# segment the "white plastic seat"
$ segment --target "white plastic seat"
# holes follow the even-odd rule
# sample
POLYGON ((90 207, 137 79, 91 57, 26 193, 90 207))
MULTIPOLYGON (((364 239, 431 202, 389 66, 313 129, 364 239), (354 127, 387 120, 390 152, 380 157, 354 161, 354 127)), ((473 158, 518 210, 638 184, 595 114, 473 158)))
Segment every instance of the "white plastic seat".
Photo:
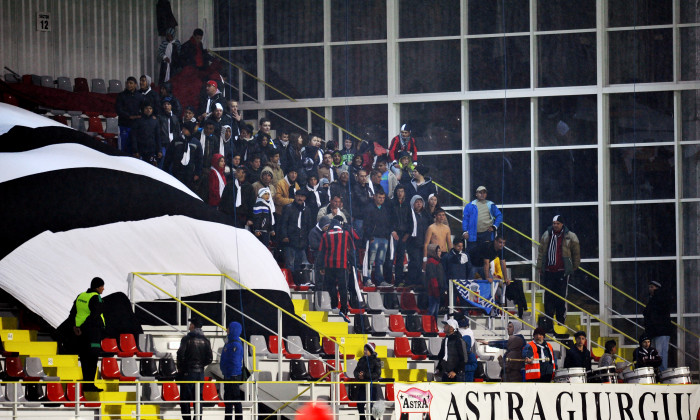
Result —
POLYGON ((346 370, 346 376, 350 379, 355 379, 354 372, 355 369, 357 365, 357 359, 348 359, 345 366, 346 370))
POLYGON ((302 341, 300 336, 288 336, 287 341, 285 345, 288 353, 295 354, 302 354, 302 357, 307 359, 314 358, 312 354, 306 351, 303 347, 302 341))
POLYGON ((70 78, 66 77, 58 77, 57 80, 58 85, 58 89, 64 90, 72 92, 73 90, 72 84, 70 78))
POLYGON ((428 337, 428 351, 431 356, 436 356, 439 354, 442 343, 442 341, 445 339, 441 337, 428 337))
POLYGON ((21 82, 21 77, 19 77, 12 73, 5 73, 4 75, 4 79, 6 83, 17 83, 21 82))
POLYGON ((77 130, 82 132, 86 132, 86 129, 85 122, 81 116, 77 115, 71 115, 71 127, 77 130))
MULTIPOLYGON (((261 335, 253 335, 250 337, 250 341, 253 346, 255 346, 255 353, 257 357, 266 358, 270 357, 270 353, 267 347, 267 343, 265 337, 261 335)), ((250 349, 251 353, 252 353, 252 348, 250 349)))
POLYGON ((108 117, 107 116, 106 121, 105 133, 108 133, 119 134, 118 119, 119 118, 113 117, 108 117))
MULTIPOLYGON (((18 403, 26 406, 28 402, 24 394, 23 386, 21 382, 6 382, 4 388, 5 398, 0 404, 7 407, 12 407, 15 399, 17 393, 17 401, 18 403)), ((36 403, 37 407, 40 403, 36 403)))
POLYGON ((403 332, 394 332, 389 329, 387 320, 385 314, 373 314, 371 320, 372 318, 372 329, 377 333, 386 333, 387 336, 394 337, 399 337, 403 336, 403 332))
POLYGON ((380 292, 367 292, 367 305, 370 312, 377 312, 385 314, 398 314, 400 310, 396 309, 391 310, 385 308, 383 302, 382 297, 380 292))
POLYGON ((316 291, 315 294, 315 310, 318 311, 330 312, 332 309, 330 299, 330 295, 328 291, 316 291))
POLYGON ((40 358, 36 357, 27 357, 25 360, 25 371, 28 377, 37 377, 44 381, 59 381, 61 377, 55 376, 48 376, 45 372, 40 358))
POLYGON ((111 79, 113 80, 109 80, 109 84, 108 91, 110 93, 119 93, 123 91, 122 82, 119 80, 111 79))
POLYGON ((107 93, 107 90, 104 79, 92 79, 91 82, 92 85, 91 92, 96 93, 107 93))

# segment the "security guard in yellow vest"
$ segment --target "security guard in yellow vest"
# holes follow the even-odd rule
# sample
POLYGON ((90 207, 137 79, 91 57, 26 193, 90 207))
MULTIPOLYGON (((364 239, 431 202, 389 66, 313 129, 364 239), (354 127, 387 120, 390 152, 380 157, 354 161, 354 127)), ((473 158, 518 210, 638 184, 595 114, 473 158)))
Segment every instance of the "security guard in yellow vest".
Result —
POLYGON ((98 360, 101 350, 101 344, 102 334, 105 328, 105 322, 103 312, 103 302, 101 296, 104 290, 104 281, 98 277, 94 277, 91 282, 90 288, 85 292, 79 294, 74 303, 70 313, 70 319, 74 320, 73 330, 80 344, 79 354, 84 381, 91 381, 83 385, 83 392, 99 392, 103 390, 96 387, 93 382, 96 374, 98 360))

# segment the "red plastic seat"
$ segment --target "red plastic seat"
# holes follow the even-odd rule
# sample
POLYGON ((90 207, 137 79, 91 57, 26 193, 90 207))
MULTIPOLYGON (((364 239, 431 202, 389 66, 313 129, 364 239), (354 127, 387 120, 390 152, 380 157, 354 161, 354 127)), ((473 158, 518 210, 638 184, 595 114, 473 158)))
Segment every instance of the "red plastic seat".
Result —
POLYGON ((19 102, 17 98, 15 96, 8 93, 3 93, 3 102, 4 102, 11 105, 18 106, 19 106, 19 102))
MULTIPOLYGON (((342 361, 339 361, 340 367, 339 369, 336 369, 335 360, 327 360, 326 372, 330 372, 338 370, 341 371, 339 375, 339 380, 343 381, 347 381, 349 379, 344 371, 343 365, 342 361)), ((328 377, 330 381, 330 374, 328 377)))
POLYGON ((104 140, 103 142, 115 148, 118 148, 117 135, 113 133, 100 133, 100 135, 104 140))
POLYGON ((89 92, 89 88, 88 83, 86 78, 75 78, 74 81, 74 92, 89 92))
POLYGON ((401 292, 400 303, 401 312, 408 314, 412 314, 414 313, 421 312, 420 308, 417 305, 416 298, 414 294, 408 291, 401 292))
POLYGON ((32 79, 32 75, 28 74, 22 76, 22 83, 25 84, 31 85, 33 84, 32 79))
POLYGON ((120 353, 120 350, 117 344, 117 342, 115 338, 104 338, 101 342, 101 347, 102 351, 108 353, 116 355, 116 354, 120 353))
POLYGON ((281 268, 281 270, 289 287, 291 290, 300 291, 307 291, 309 290, 309 286, 299 286, 294 282, 292 273, 290 269, 286 268, 281 268))
POLYGON ((277 335, 272 335, 274 336, 269 336, 268 341, 268 350, 274 354, 278 354, 278 350, 281 345, 282 352, 283 356, 288 359, 300 359, 302 356, 302 354, 296 354, 290 353, 286 350, 286 346, 283 340, 279 340, 277 335))
POLYGON ((390 331, 395 332, 399 332, 404 334, 408 337, 418 337, 421 335, 420 332, 410 332, 406 330, 405 323, 403 316, 399 314, 390 315, 389 326, 390 331))
POLYGON ((97 116, 90 116, 88 120, 89 125, 87 131, 90 132, 99 133, 103 133, 104 129, 102 125, 102 120, 97 116))
POLYGON ((112 380, 127 381, 134 381, 138 378, 132 377, 122 376, 117 359, 113 357, 103 357, 101 363, 100 372, 102 379, 112 380))
POLYGON ((176 383, 172 382, 163 382, 162 387, 161 396, 164 402, 180 402, 180 395, 178 387, 176 383))
POLYGON ((340 384, 339 389, 340 387, 340 400, 341 404, 343 404, 353 408, 357 408, 357 404, 351 400, 350 400, 345 384, 340 384))
POLYGON ((317 359, 313 359, 309 361, 308 372, 311 377, 315 380, 319 379, 327 372, 322 361, 317 359))
MULTIPOLYGON (((330 339, 326 337, 322 337, 322 344, 323 352, 325 353, 324 357, 331 358, 335 358, 335 343, 330 339)), ((353 359, 355 358, 354 354, 348 354, 345 356, 349 359, 353 359)), ((339 356, 342 360, 344 354, 339 350, 339 356)))
POLYGON ((410 358, 413 360, 423 360, 427 358, 427 356, 421 355, 417 355, 413 354, 411 350, 410 343, 407 337, 394 337, 394 355, 397 357, 403 357, 410 358))
POLYGON ((119 347, 123 353, 130 353, 129 355, 131 356, 135 354, 138 357, 152 357, 154 353, 150 352, 142 352, 138 347, 135 340, 133 334, 120 334, 120 338, 119 347))
POLYGON ((394 401, 394 383, 387 383, 386 386, 385 395, 386 401, 394 401))
POLYGON ((22 362, 19 356, 13 357, 7 357, 5 360, 5 372, 7 379, 12 380, 18 380, 25 379, 27 376, 22 362))
POLYGON ((46 383, 47 388, 46 392, 47 396, 47 400, 50 402, 63 404, 67 402, 67 399, 65 395, 65 391, 62 384, 53 382, 55 383, 46 383))
POLYGON ((220 399, 218 392, 216 388, 216 383, 212 382, 204 382, 202 389, 202 398, 204 402, 211 403, 216 403, 220 407, 225 407, 224 403, 220 399))
MULTIPOLYGON (((66 403, 64 403, 64 407, 75 407, 76 394, 75 391, 76 383, 68 383, 66 389, 66 403)), ((77 384, 80 386, 78 398, 82 406, 93 408, 97 408, 101 406, 101 403, 92 401, 90 403, 85 397, 83 391, 82 384, 77 384)))
POLYGON ((438 329, 437 323, 435 317, 428 315, 422 315, 422 325, 425 337, 430 337, 439 336, 443 337, 445 334, 438 329))

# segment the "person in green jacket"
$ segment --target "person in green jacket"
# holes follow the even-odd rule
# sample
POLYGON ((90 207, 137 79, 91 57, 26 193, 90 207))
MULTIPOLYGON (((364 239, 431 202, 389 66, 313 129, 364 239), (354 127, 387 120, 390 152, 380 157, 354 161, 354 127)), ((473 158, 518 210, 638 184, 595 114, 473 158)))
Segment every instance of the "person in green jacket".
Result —
POLYGON ((101 341, 105 326, 103 311, 103 301, 101 297, 105 283, 103 279, 96 277, 91 280, 90 288, 77 296, 71 309, 70 318, 74 320, 73 330, 79 342, 79 355, 83 377, 83 380, 89 382, 83 385, 83 392, 99 392, 103 390, 95 386, 94 381, 96 375, 98 359, 101 351, 101 341))

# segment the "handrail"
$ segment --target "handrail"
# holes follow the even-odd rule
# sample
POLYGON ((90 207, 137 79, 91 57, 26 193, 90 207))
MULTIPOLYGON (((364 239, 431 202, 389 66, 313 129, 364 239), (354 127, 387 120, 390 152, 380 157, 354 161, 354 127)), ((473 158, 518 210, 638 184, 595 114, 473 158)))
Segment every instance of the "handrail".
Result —
MULTIPOLYGON (((134 272, 133 274, 167 295, 179 303, 183 305, 196 313, 216 326, 226 331, 227 328, 215 321, 205 315, 187 303, 169 293, 160 287, 156 285, 152 282, 140 275, 143 274, 164 274, 162 273, 138 273, 134 272)), ((253 348, 253 371, 257 371, 257 365, 256 346, 242 338, 240 338, 242 342, 253 348)))
MULTIPOLYGON (((468 288, 460 283, 454 279, 450 280, 457 286, 480 298, 489 301, 485 298, 478 293, 468 288)), ((530 327, 531 328, 535 328, 534 326, 515 315, 512 314, 508 316, 514 318, 517 320, 530 327)), ((556 339, 556 338, 549 335, 545 335, 553 341, 559 344, 569 350, 569 347, 565 344, 556 339)), ((489 302, 489 306, 490 305, 500 310, 504 313, 506 312, 506 309, 494 303, 489 302)))
MULTIPOLYGON (((334 373, 342 373, 343 371, 334 370, 336 371, 329 371, 327 372, 319 378, 315 380, 310 382, 310 384, 299 393, 286 402, 271 413, 266 417, 262 420, 266 420, 270 418, 278 412, 282 410, 291 404, 299 398, 311 388, 313 384, 318 383, 324 381, 325 378, 334 373)), ((331 385, 335 384, 335 382, 330 382, 331 385)), ((342 383, 341 381, 337 383, 342 383)))
MULTIPOLYGON (((622 290, 607 281, 603 280, 603 283, 610 288, 620 293, 637 304, 643 307, 646 307, 646 305, 622 290)), ((538 246, 541 244, 538 241, 504 222, 501 223, 501 224, 518 234, 526 238, 538 246)), ((471 201, 466 200, 433 180, 433 182, 436 186, 465 203, 469 203, 471 201)), ((696 338, 700 339, 700 335, 693 332, 672 320, 673 325, 696 338)), ((577 269, 600 281, 601 279, 597 276, 584 268, 579 266, 577 269)))
MULTIPOLYGON (((289 312, 252 289, 251 289, 224 273, 218 274, 192 273, 169 273, 143 272, 137 273, 132 273, 175 300, 186 306, 204 318, 223 329, 226 330, 225 327, 219 324, 184 302, 161 288, 145 278, 140 274, 151 275, 176 275, 178 274, 192 276, 214 276, 218 277, 223 276, 236 284, 241 288, 250 292, 265 302, 276 308, 280 311, 306 326, 320 335, 334 342, 338 347, 338 349, 342 349, 344 365, 347 363, 347 356, 346 347, 333 337, 331 337, 322 332, 317 330, 308 322, 295 314, 289 312)), ((253 361, 254 372, 257 365, 256 361, 255 346, 245 341, 248 344, 254 349, 253 361)))

